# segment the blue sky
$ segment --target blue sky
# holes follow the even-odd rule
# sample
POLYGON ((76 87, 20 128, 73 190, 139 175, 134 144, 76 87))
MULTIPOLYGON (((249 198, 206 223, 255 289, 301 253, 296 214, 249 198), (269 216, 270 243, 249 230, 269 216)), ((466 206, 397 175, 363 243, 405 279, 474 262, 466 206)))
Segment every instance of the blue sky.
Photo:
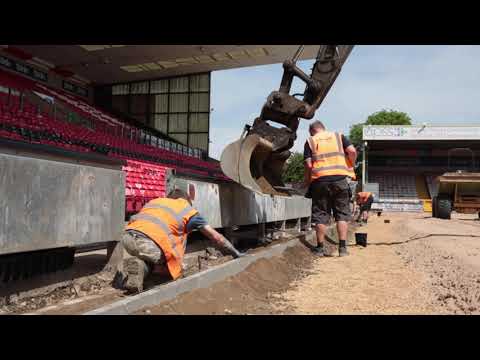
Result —
MULTIPOLYGON (((414 123, 443 124, 465 124, 480 123, 480 46, 356 46, 315 117, 324 122, 329 129, 347 133, 352 124, 364 121, 368 115, 385 108, 403 111, 410 115, 414 123)), ((219 159, 223 148, 229 143, 238 139, 245 124, 251 124, 258 115, 267 97, 272 90, 278 90, 282 74, 282 64, 276 64, 212 72, 211 106, 214 110, 211 115, 211 133, 210 156, 219 159)), ((298 131, 298 138, 293 150, 301 151, 307 135, 308 121, 303 120, 298 131)), ((313 61, 304 61, 299 64, 305 71, 310 71, 313 61)), ((294 92, 303 92, 303 86, 299 83, 295 83, 294 92)))

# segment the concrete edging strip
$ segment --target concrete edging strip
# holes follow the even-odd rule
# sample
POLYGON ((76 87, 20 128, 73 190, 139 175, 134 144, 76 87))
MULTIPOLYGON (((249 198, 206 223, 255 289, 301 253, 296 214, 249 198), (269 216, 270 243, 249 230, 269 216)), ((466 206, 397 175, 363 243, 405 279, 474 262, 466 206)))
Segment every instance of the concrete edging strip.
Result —
POLYGON ((258 260, 264 258, 268 258, 282 254, 288 248, 296 245, 300 242, 299 237, 283 243, 274 245, 263 251, 253 254, 216 266, 183 279, 153 288, 147 291, 142 293, 85 313, 82 315, 126 315, 131 314, 145 307, 157 305, 162 302, 170 300, 183 293, 191 291, 200 288, 205 288, 217 282, 239 273, 258 260))

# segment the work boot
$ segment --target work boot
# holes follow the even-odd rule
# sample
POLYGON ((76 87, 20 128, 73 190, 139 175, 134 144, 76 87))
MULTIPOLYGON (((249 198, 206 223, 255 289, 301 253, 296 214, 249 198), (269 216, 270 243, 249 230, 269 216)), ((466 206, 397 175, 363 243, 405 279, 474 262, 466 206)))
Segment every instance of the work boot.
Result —
POLYGON ((271 239, 267 237, 262 237, 264 238, 259 238, 258 241, 260 245, 265 246, 269 245, 273 242, 272 241, 271 239))
POLYGON ((146 263, 140 259, 135 257, 133 257, 126 260, 124 269, 126 273, 127 278, 124 287, 128 292, 133 293, 138 293, 143 291, 143 286, 145 277, 148 273, 149 269, 146 263))
POLYGON ((347 244, 346 246, 347 241, 345 240, 340 240, 339 243, 339 257, 347 256, 348 255, 347 248, 347 244))
POLYGON ((321 257, 331 257, 332 255, 326 252, 323 246, 318 246, 313 248, 312 247, 312 251, 316 256, 321 257))
POLYGON ((320 257, 323 257, 324 255, 324 248, 322 247, 317 246, 317 247, 312 248, 311 251, 316 255, 320 257))
POLYGON ((339 248, 339 257, 343 257, 348 255, 347 247, 346 246, 342 246, 340 247, 339 248))

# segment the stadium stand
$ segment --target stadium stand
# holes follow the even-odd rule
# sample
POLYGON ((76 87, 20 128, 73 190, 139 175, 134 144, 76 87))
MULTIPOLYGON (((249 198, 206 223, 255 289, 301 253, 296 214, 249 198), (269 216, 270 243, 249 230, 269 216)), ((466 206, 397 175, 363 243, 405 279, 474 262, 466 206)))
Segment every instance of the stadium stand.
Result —
POLYGON ((418 196, 416 187, 415 176, 413 175, 405 175, 389 173, 384 173, 380 174, 369 174, 369 181, 374 183, 378 183, 380 192, 380 198, 387 199, 418 199, 418 196))
POLYGON ((139 131, 133 127, 127 126, 120 121, 72 96, 2 71, 0 75, 0 138, 50 146, 80 153, 91 152, 125 160, 127 164, 123 169, 126 174, 126 215, 137 212, 145 203, 156 197, 165 196, 165 181, 166 172, 171 169, 188 175, 219 180, 228 180, 221 171, 218 163, 201 159, 199 153, 182 145, 156 138, 154 145, 144 143, 139 131))
POLYGON ((373 208, 385 211, 413 211, 415 212, 423 210, 423 202, 418 197, 415 175, 411 175, 395 173, 373 173, 369 175, 369 182, 379 184, 379 197, 375 199, 373 208))
POLYGON ((375 200, 376 208, 392 211, 423 211, 431 211, 431 199, 438 194, 438 186, 435 181, 435 178, 442 174, 438 173, 432 174, 433 173, 411 175, 401 174, 393 172, 376 172, 368 176, 370 182, 379 184, 379 198, 375 200))
POLYGON ((432 201, 427 187, 426 178, 423 174, 417 174, 415 177, 417 194, 419 199, 422 201, 423 206, 423 210, 426 212, 431 212, 432 210, 432 201))
POLYGON ((416 189, 417 195, 419 199, 424 200, 429 200, 431 199, 427 187, 426 179, 424 175, 418 174, 415 177, 416 189))
POLYGON ((438 185, 435 181, 435 178, 439 176, 440 174, 431 175, 431 174, 425 176, 427 186, 430 198, 432 198, 437 195, 438 191, 438 185))

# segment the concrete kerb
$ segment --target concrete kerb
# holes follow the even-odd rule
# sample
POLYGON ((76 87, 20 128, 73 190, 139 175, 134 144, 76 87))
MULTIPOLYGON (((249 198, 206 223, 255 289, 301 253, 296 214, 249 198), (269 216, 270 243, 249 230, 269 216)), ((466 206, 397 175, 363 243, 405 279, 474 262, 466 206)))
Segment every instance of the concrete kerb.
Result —
POLYGON ((280 255, 287 249, 296 245, 300 242, 300 236, 313 234, 311 232, 300 235, 296 238, 283 243, 274 245, 262 251, 255 254, 248 255, 242 258, 225 263, 195 274, 187 278, 182 279, 159 286, 142 293, 85 313, 82 315, 126 315, 131 314, 143 308, 156 305, 162 302, 170 300, 183 293, 191 291, 198 288, 205 288, 215 283, 237 274, 244 270, 251 264, 262 258, 268 258, 280 255))

